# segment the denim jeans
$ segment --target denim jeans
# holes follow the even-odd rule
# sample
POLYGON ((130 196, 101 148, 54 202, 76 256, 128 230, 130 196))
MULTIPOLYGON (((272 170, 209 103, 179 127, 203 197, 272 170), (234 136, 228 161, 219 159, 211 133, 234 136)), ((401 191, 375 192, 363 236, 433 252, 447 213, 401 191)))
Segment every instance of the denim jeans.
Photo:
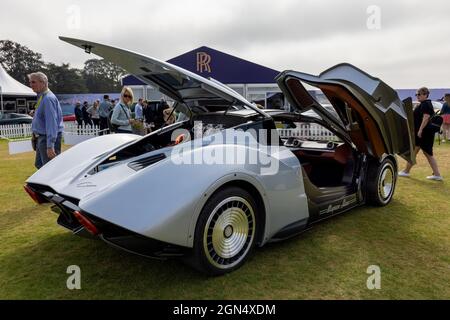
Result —
MULTIPOLYGON (((41 135, 37 138, 36 147, 36 151, 35 166, 38 170, 39 169, 46 164, 46 163, 50 161, 50 160, 47 155, 47 144, 46 139, 47 139, 45 135, 41 135)), ((60 154, 61 152, 61 145, 62 133, 59 133, 55 143, 54 149, 56 154, 60 154)))

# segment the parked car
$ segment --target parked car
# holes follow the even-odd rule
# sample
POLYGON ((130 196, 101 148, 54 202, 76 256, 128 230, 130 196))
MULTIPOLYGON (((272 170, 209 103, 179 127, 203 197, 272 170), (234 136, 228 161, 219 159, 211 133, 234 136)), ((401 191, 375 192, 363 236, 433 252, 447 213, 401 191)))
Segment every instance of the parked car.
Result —
POLYGON ((129 51, 83 40, 60 38, 65 41, 118 65, 147 83, 158 88, 175 102, 173 109, 185 113, 186 119, 166 126, 143 137, 130 134, 103 135, 76 145, 49 162, 26 181, 25 189, 36 202, 53 204, 52 210, 58 214, 58 223, 77 235, 100 239, 115 247, 144 256, 162 258, 179 257, 197 269, 208 274, 219 275, 235 270, 244 263, 254 248, 299 234, 318 222, 364 204, 383 206, 392 201, 397 179, 396 154, 413 163, 414 136, 410 126, 413 112, 409 101, 402 102, 395 91, 385 83, 348 64, 337 65, 317 76, 287 70, 277 76, 277 84, 296 111, 272 110, 265 111, 257 108, 244 98, 218 81, 207 79, 171 64, 129 51), (285 123, 308 122, 322 125, 339 137, 340 141, 310 141, 295 137, 280 138, 277 134, 275 122, 285 123), (267 157, 268 163, 237 162, 215 163, 180 161, 201 158, 206 154, 227 154, 238 152, 242 154, 253 152, 259 157, 267 157), (312 97, 304 87, 304 83, 322 89, 338 114, 339 120, 312 97), (313 110, 321 117, 313 117, 303 114, 308 110, 313 110), (186 132, 193 136, 193 140, 185 139, 186 132), (224 139, 231 133, 233 139, 224 139))
POLYGON ((76 121, 76 118, 74 114, 70 114, 72 115, 67 115, 63 116, 63 121, 66 122, 72 122, 76 121))
POLYGON ((15 113, 8 113, 0 112, 0 125, 6 125, 23 124, 27 124, 31 123, 33 118, 30 116, 25 114, 15 113))

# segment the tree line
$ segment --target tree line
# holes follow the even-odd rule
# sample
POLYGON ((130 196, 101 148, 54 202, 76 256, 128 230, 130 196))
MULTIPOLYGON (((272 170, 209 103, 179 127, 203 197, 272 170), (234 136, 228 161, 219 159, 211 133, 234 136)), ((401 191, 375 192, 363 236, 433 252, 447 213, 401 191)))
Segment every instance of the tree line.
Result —
POLYGON ((42 61, 42 54, 35 52, 27 47, 15 42, 8 40, 0 40, 0 63, 5 70, 16 80, 28 86, 28 80, 27 75, 32 72, 41 71, 45 73, 49 80, 49 86, 54 93, 63 94, 88 93, 103 93, 116 92, 121 90, 120 78, 127 73, 124 70, 114 64, 101 59, 90 59, 84 62, 84 69, 72 68, 69 63, 63 63, 59 65, 49 62, 42 61))

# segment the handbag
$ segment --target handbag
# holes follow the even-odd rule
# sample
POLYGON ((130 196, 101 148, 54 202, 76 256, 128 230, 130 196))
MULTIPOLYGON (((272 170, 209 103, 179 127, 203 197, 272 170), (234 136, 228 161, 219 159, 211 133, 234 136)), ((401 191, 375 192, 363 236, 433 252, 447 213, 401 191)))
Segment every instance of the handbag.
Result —
POLYGON ((425 128, 428 131, 434 134, 435 133, 440 132, 442 124, 443 124, 443 117, 436 113, 432 116, 431 116, 425 128))
MULTIPOLYGON (((111 122, 111 120, 114 109, 110 111, 108 118, 108 125, 109 129, 111 132, 115 132, 119 129, 120 125, 115 124, 111 122)), ((129 121, 129 119, 128 114, 126 112, 122 104, 120 104, 120 105, 126 116, 129 121)))

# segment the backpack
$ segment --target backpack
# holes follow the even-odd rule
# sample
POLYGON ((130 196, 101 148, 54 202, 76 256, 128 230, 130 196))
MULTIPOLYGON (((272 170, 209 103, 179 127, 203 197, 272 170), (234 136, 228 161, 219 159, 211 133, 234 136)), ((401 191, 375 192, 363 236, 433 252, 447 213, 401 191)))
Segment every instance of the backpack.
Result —
POLYGON ((425 128, 428 131, 434 134, 438 132, 440 132, 442 124, 443 124, 443 117, 436 113, 435 114, 431 116, 425 128))

